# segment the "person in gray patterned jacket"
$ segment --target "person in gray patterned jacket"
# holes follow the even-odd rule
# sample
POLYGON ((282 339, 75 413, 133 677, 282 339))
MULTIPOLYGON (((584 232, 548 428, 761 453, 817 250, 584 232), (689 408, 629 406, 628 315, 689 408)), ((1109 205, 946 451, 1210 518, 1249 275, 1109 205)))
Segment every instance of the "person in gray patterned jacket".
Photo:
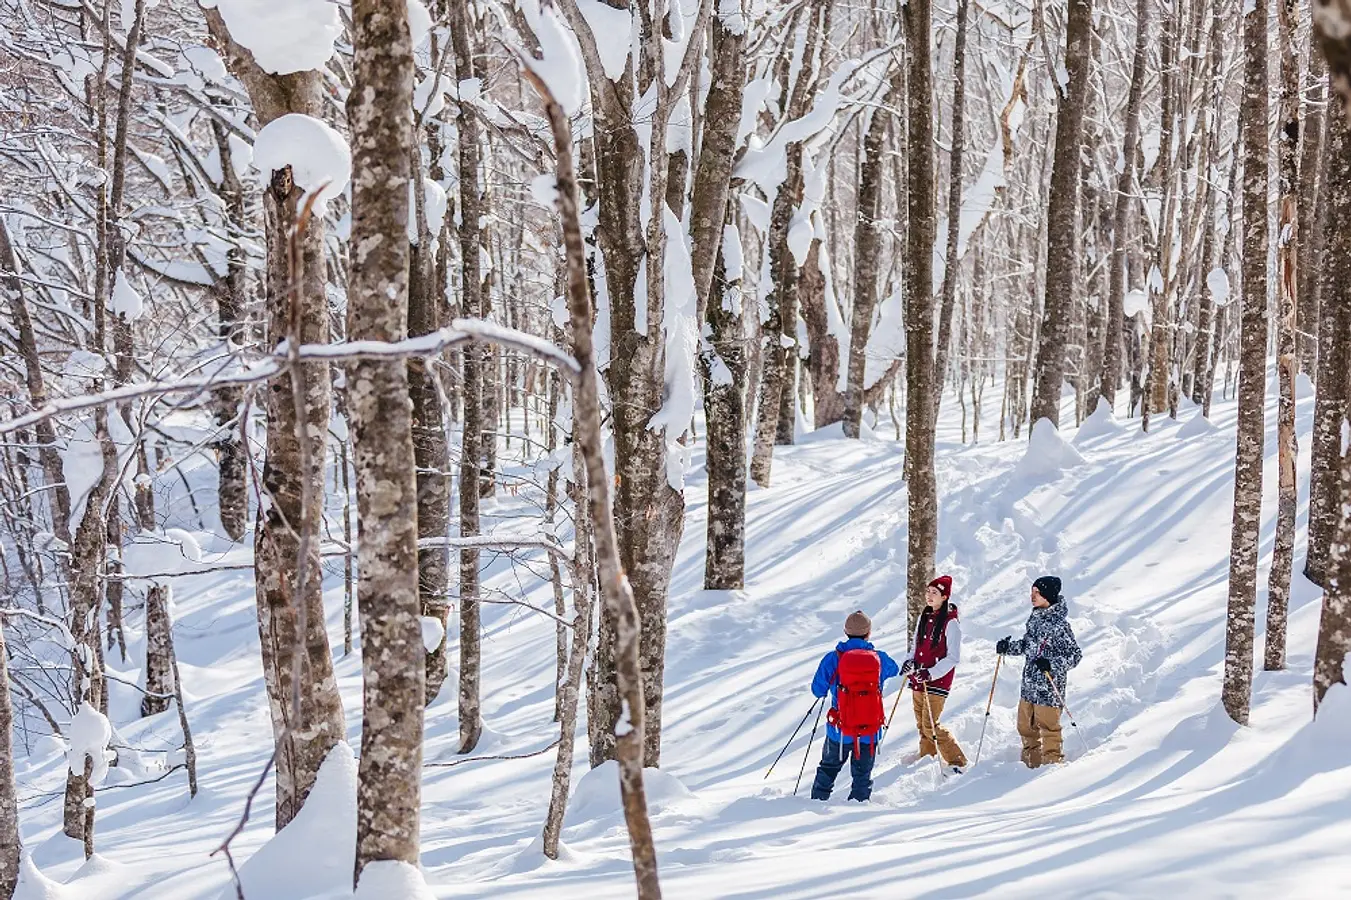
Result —
POLYGON ((1032 611, 1027 621, 1024 638, 1015 640, 1007 635, 996 644, 999 655, 1025 656, 1018 713, 1018 730, 1022 740, 1022 760, 1031 769, 1046 763, 1058 763, 1063 761, 1060 719, 1061 705, 1066 694, 1068 670, 1080 664, 1082 654, 1067 618, 1067 605, 1061 594, 1061 580, 1053 576, 1042 576, 1034 582, 1031 591, 1032 611))

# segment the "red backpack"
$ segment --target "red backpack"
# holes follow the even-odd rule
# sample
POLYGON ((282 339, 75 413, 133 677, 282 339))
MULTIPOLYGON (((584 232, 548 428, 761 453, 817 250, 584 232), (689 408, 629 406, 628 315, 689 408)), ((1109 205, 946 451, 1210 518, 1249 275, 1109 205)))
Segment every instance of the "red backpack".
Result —
POLYGON ((877 651, 854 649, 839 653, 836 673, 837 691, 837 705, 828 713, 828 722, 838 728, 845 739, 853 738, 855 755, 860 751, 860 738, 875 736, 883 726, 885 717, 881 693, 881 662, 877 651))

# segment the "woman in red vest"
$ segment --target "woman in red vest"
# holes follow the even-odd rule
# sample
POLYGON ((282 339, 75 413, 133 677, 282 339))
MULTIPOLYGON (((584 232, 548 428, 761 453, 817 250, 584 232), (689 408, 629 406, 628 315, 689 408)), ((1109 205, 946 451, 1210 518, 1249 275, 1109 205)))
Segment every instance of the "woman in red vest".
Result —
POLYGON ((901 673, 910 675, 914 713, 920 738, 920 758, 938 753, 951 773, 960 774, 968 762, 960 746, 946 729, 937 724, 954 679, 955 668, 960 658, 961 633, 956 606, 950 602, 952 578, 944 575, 933 580, 926 589, 927 606, 920 617, 914 639, 912 656, 904 662, 901 673))

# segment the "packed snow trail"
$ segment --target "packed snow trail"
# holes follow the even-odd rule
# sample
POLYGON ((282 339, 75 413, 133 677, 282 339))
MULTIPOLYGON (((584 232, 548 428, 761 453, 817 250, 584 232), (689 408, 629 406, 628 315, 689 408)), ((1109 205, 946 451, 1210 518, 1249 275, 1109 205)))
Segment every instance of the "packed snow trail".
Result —
MULTIPOLYGON (((840 789, 826 805, 791 795, 811 725, 803 728, 768 782, 763 775, 812 701, 807 687, 818 660, 839 638, 846 613, 861 607, 873 617, 876 646, 900 657, 905 651, 906 488, 901 479, 902 445, 879 437, 845 442, 837 425, 776 451, 774 487, 749 493, 747 588, 741 592, 702 592, 705 490, 698 454, 687 491, 689 515, 671 592, 662 769, 648 774, 665 897, 788 900, 828 897, 1135 897, 1187 891, 1196 897, 1351 896, 1345 853, 1351 841, 1351 691, 1335 690, 1316 725, 1309 725, 1311 661, 1319 594, 1297 574, 1291 603, 1289 670, 1255 675, 1251 728, 1233 727, 1219 706, 1234 446, 1233 402, 1216 402, 1213 428, 1195 422, 1192 408, 1142 436, 1137 423, 1095 416, 1080 429, 999 444, 962 447, 948 403, 937 458, 940 492, 939 571, 952 574, 964 632, 962 662, 942 721, 972 756, 981 730, 999 636, 1021 633, 1033 577, 1059 574, 1085 661, 1070 674, 1068 701, 1079 728, 1064 727, 1068 765, 1031 771, 1021 766, 1014 718, 1022 659, 1009 658, 1001 671, 979 768, 940 782, 931 761, 905 762, 917 743, 906 700, 880 750, 873 803, 849 804, 840 789)), ((179 579, 175 592, 176 637, 200 759, 202 794, 189 803, 178 772, 154 784, 100 792, 98 838, 103 865, 80 868, 78 849, 59 836, 60 803, 39 798, 23 808, 25 838, 37 864, 72 897, 193 900, 233 895, 225 865, 207 857, 234 825, 272 739, 261 683, 252 586, 248 571, 179 579)), ((544 860, 539 841, 553 756, 457 764, 454 690, 446 689, 428 712, 421 862, 436 896, 446 898, 632 897, 632 876, 613 765, 589 772, 581 743, 560 862, 544 860)), ((552 742, 554 625, 518 606, 484 610, 484 756, 533 752, 552 742)), ((113 683, 112 719, 128 745, 168 750, 178 743, 174 713, 133 724, 136 692, 113 683)), ((359 746, 360 654, 341 659, 341 583, 334 579, 327 597, 351 744, 359 746)), ((18 766, 21 797, 59 790, 64 759, 50 743, 18 766)), ((342 860, 351 848, 327 846, 350 830, 344 822, 309 822, 285 844, 342 860)), ((547 607, 552 601, 545 582, 493 562, 487 584, 547 607)), ((234 851, 245 860, 271 836, 273 788, 269 780, 234 851)), ((484 512, 506 526, 534 510, 525 495, 494 500, 484 512)), ((137 547, 127 554, 130 571, 164 570, 165 548, 137 547)), ((168 754, 147 755, 147 776, 112 769, 109 784, 151 778, 168 754)), ((199 532, 204 559, 213 562, 228 545, 199 532)), ((1311 400, 1299 403, 1301 446, 1307 448, 1311 400)), ((1269 556, 1274 503, 1266 504, 1262 549, 1269 556)), ((1274 498, 1274 442, 1268 441, 1268 498, 1274 498)), ((809 781, 821 748, 818 730, 803 781, 809 781)), ((1258 594, 1260 654, 1265 591, 1258 594)), ((143 638, 134 635, 131 660, 142 654, 143 638)))

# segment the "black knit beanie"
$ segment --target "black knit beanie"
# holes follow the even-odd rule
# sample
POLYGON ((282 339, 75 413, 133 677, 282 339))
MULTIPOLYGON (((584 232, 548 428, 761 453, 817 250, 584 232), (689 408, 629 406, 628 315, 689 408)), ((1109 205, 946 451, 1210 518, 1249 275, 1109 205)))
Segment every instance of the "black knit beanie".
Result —
POLYGON ((1046 575, 1040 577, 1033 582, 1033 586, 1049 603, 1054 604, 1061 600, 1061 581, 1058 577, 1046 575))

